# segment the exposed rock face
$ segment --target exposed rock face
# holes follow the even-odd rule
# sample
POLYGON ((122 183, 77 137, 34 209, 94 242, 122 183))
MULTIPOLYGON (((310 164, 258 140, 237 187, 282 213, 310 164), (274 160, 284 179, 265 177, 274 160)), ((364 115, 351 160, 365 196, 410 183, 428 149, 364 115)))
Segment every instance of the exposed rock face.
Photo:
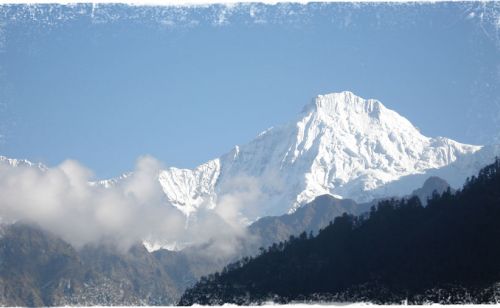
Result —
POLYGON ((168 272, 169 268, 158 258, 139 245, 126 252, 121 252, 109 247, 86 247, 78 251, 58 238, 33 226, 18 223, 4 228, 0 242, 0 302, 3 306, 51 306, 74 305, 167 305, 174 304, 181 292, 171 278, 168 272))

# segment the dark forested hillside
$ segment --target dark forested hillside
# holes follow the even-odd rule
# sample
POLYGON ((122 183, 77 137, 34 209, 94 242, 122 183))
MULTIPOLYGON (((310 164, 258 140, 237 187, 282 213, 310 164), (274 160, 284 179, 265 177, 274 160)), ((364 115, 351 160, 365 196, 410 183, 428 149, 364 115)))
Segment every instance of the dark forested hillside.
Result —
POLYGON ((314 238, 304 234, 296 238, 292 237, 287 242, 273 245, 255 258, 246 258, 227 267, 220 273, 204 278, 185 293, 180 301, 180 305, 233 303, 244 304, 273 300, 280 302, 299 300, 370 301, 380 303, 392 303, 407 300, 411 303, 435 302, 446 303, 486 303, 500 301, 500 292, 497 284, 500 279, 500 162, 498 158, 493 164, 482 169, 478 175, 468 180, 463 189, 456 192, 446 191, 442 195, 435 194, 424 208, 417 196, 409 199, 383 201, 371 209, 370 214, 363 218, 346 215, 337 218, 314 238))

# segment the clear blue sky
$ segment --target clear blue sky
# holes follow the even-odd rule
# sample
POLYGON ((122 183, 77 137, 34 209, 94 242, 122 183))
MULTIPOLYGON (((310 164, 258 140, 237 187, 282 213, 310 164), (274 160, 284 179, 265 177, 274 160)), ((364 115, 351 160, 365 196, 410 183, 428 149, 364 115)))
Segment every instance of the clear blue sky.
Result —
POLYGON ((369 5, 336 4, 282 5, 271 6, 260 4, 231 7, 215 6, 189 8, 106 6, 0 6, 1 31, 0 72, 0 155, 34 160, 54 165, 68 158, 77 159, 96 172, 97 177, 112 177, 131 169, 138 155, 151 154, 169 166, 192 167, 223 154, 235 145, 247 142, 265 128, 291 120, 317 94, 348 90, 367 98, 376 98, 405 116, 429 136, 446 136, 462 142, 479 144, 500 142, 500 4, 480 3, 369 5))

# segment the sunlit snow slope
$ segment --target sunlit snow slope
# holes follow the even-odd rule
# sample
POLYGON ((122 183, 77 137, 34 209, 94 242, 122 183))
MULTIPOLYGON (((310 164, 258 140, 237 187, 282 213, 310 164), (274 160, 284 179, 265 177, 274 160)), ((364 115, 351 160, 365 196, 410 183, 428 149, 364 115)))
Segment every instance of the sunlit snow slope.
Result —
MULTIPOLYGON (((463 144, 443 137, 431 138, 424 136, 405 118, 373 99, 366 100, 348 91, 317 96, 295 120, 284 125, 268 129, 247 144, 235 147, 232 151, 193 170, 170 168, 161 172, 159 180, 169 201, 187 215, 201 208, 212 208, 222 200, 227 200, 235 194, 262 205, 246 212, 244 205, 241 211, 250 219, 289 212, 323 194, 330 194, 363 202, 378 197, 409 194, 415 187, 420 187, 426 178, 426 174, 438 174, 453 184, 461 185, 466 177, 482 166, 483 162, 477 162, 474 154, 483 147, 463 144), (438 171, 458 160, 468 164, 464 171, 459 165, 442 172, 438 171), (403 179, 404 183, 398 186, 398 179, 403 179)), ((479 157, 487 164, 496 148, 479 157)))

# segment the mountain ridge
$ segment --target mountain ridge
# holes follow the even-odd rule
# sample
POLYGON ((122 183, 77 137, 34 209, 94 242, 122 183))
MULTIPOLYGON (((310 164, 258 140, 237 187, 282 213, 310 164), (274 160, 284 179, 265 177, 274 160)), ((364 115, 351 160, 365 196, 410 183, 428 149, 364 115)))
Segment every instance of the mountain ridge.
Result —
MULTIPOLYGON (((380 198, 409 195, 415 187, 420 187, 427 178, 434 175, 442 178, 455 188, 461 186, 467 177, 477 171, 500 152, 500 146, 479 146, 463 144, 443 137, 427 138, 408 120, 395 111, 388 109, 379 100, 362 98, 349 91, 320 95, 312 99, 292 121, 265 130, 248 143, 235 147, 228 152, 193 169, 184 169, 169 167, 158 172, 158 181, 165 195, 166 201, 181 211, 188 218, 201 209, 212 209, 229 200, 236 202, 241 215, 247 223, 254 221, 261 217, 279 215, 292 212, 321 195, 328 194, 340 198, 352 199, 360 203, 380 198)), ((24 165, 46 169, 45 165, 1 157, 0 160, 13 166, 24 165)), ((131 174, 125 173, 117 178, 92 182, 93 185, 113 186, 131 174)))
POLYGON ((381 191, 377 189, 404 176, 424 173, 428 170, 438 169, 454 162, 459 158, 480 151, 481 146, 467 145, 442 137, 430 138, 422 135, 406 118, 387 108, 379 101, 372 99, 366 100, 347 91, 318 96, 307 105, 294 121, 267 129, 247 144, 234 147, 231 151, 192 170, 171 168, 164 170, 160 176, 163 189, 169 201, 187 215, 191 214, 201 207, 214 208, 220 196, 229 192, 223 186, 241 176, 253 178, 263 182, 267 202, 271 204, 259 216, 277 215, 294 210, 321 194, 329 194, 362 202, 389 195, 406 195, 412 190, 400 191, 396 189, 381 191), (282 188, 279 181, 285 182, 291 189, 287 190, 282 188))

